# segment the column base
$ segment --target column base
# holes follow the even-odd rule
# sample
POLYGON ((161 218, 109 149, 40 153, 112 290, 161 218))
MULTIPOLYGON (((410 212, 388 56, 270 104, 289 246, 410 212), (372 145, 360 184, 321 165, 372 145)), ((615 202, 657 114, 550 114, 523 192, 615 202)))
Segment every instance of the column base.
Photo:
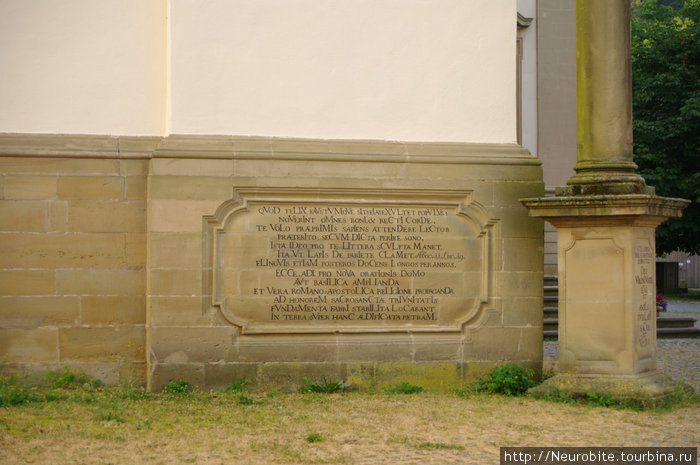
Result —
POLYGON ((654 187, 647 186, 644 179, 635 172, 637 165, 630 161, 604 162, 599 161, 578 162, 574 169, 577 173, 567 181, 566 193, 560 193, 556 195, 613 195, 640 194, 655 195, 654 187))
POLYGON ((628 403, 635 406, 654 407, 664 404, 679 396, 693 392, 693 388, 687 384, 674 381, 668 375, 655 371, 640 375, 588 375, 561 373, 547 380, 540 385, 527 391, 530 393, 541 396, 559 396, 563 393, 576 399, 582 399, 607 396, 614 402, 623 404, 628 403))

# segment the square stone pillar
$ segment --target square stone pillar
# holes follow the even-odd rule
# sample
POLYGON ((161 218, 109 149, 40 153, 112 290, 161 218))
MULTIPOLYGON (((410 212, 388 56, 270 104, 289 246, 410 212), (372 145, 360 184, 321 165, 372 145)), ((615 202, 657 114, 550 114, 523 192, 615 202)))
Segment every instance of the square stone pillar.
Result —
POLYGON ((575 397, 584 397, 593 391, 620 400, 632 399, 646 405, 657 405, 671 394, 674 384, 670 378, 656 371, 655 254, 655 228, 668 217, 679 216, 687 201, 642 194, 624 195, 574 196, 523 200, 531 215, 544 218, 557 228, 559 267, 559 373, 536 389, 543 392, 562 390, 575 397))

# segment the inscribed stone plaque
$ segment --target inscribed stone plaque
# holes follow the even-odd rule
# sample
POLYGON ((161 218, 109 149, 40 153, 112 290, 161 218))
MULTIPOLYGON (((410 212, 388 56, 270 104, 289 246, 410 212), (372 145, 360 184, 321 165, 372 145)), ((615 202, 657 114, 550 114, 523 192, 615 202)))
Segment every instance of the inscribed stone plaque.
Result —
POLYGON ((248 333, 431 331, 457 331, 488 302, 497 222, 490 219, 485 209, 472 200, 470 191, 403 190, 291 189, 246 188, 237 190, 237 197, 223 204, 212 217, 206 217, 205 294, 212 294, 209 304, 220 308, 226 319, 248 333))

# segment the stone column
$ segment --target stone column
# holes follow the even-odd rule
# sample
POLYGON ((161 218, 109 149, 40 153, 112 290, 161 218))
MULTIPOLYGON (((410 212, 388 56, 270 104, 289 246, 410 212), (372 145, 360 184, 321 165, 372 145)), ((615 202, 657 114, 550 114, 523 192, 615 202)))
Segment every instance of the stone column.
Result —
POLYGON ((644 179, 634 173, 637 166, 633 161, 632 96, 631 77, 630 32, 630 0, 588 0, 576 2, 576 59, 577 81, 577 163, 574 168, 576 173, 568 182, 575 194, 640 193, 645 191, 644 179))
POLYGON ((655 228, 668 217, 679 216, 688 201, 658 197, 635 172, 632 149, 631 76, 630 67, 630 0, 576 0, 576 12, 578 161, 567 188, 558 189, 555 197, 522 200, 531 215, 544 218, 557 228, 559 281, 559 374, 535 389, 545 392, 562 390, 574 396, 585 396, 592 392, 648 405, 658 404, 671 394, 674 382, 656 370, 655 272, 655 228))

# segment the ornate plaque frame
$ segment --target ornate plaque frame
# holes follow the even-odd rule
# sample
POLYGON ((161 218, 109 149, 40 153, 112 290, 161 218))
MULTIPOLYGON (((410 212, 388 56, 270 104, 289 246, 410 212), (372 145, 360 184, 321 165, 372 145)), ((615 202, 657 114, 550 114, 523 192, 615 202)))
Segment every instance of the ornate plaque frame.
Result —
MULTIPOLYGON (((470 323, 476 326, 487 308, 499 307, 494 295, 497 264, 501 263, 500 234, 499 220, 492 218, 486 208, 472 199, 472 190, 406 189, 316 188, 274 187, 234 187, 234 197, 220 205, 213 215, 203 217, 203 310, 217 309, 228 322, 240 328, 242 334, 374 333, 459 332, 470 323), (260 321, 246 316, 247 304, 253 296, 244 292, 238 296, 227 294, 226 289, 236 285, 226 271, 230 269, 231 263, 224 263, 231 254, 226 241, 236 235, 226 229, 237 219, 247 224, 257 211, 279 207, 294 208, 295 205, 305 208, 330 206, 360 208, 399 208, 443 210, 447 220, 460 225, 470 234, 469 241, 478 248, 472 255, 477 263, 460 263, 463 280, 468 275, 479 281, 471 294, 462 298, 457 313, 448 321, 411 322, 386 324, 380 321, 375 324, 358 324, 354 322, 302 322, 260 321)), ((257 231, 247 231, 248 238, 253 236, 257 231)), ((262 236, 270 233, 260 232, 262 236)))

